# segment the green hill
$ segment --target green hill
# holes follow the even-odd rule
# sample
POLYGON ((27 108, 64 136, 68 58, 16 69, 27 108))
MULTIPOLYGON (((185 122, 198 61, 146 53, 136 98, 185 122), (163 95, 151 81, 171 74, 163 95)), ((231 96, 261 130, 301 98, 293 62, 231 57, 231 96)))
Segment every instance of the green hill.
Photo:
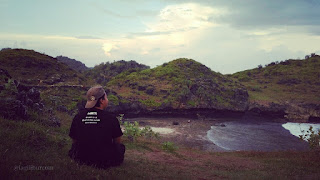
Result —
POLYGON ((54 58, 31 50, 15 49, 2 49, 0 53, 1 68, 7 71, 12 78, 27 86, 48 87, 58 87, 54 89, 41 89, 41 97, 48 105, 60 109, 76 111, 77 104, 82 101, 87 89, 96 83, 107 87, 110 104, 110 110, 115 112, 139 114, 157 112, 176 112, 182 114, 194 111, 194 115, 199 111, 207 111, 211 114, 216 111, 251 112, 263 116, 273 116, 279 118, 287 118, 287 121, 320 121, 320 56, 314 54, 303 60, 289 60, 271 63, 265 67, 261 67, 236 73, 232 75, 224 75, 212 71, 207 67, 191 59, 178 59, 151 69, 147 66, 133 61, 118 61, 111 63, 103 63, 85 72, 85 75, 81 74, 54 58))
POLYGON ((283 110, 284 113, 288 115, 289 120, 306 120, 318 117, 320 117, 320 56, 314 55, 304 60, 292 60, 292 59, 280 62, 274 62, 269 64, 264 67, 261 66, 257 68, 236 73, 231 76, 238 80, 248 89, 249 95, 249 99, 251 106, 249 109, 257 108, 268 110, 272 113, 278 110, 283 110))
POLYGON ((243 111, 247 108, 248 96, 247 92, 243 86, 237 81, 212 71, 207 67, 191 59, 178 59, 152 69, 148 69, 136 72, 124 72, 118 75, 107 84, 107 87, 114 92, 110 97, 113 105, 117 105, 121 108, 138 109, 136 110, 146 111, 166 109, 202 109, 243 111))
POLYGON ((112 63, 106 62, 107 63, 102 63, 89 70, 86 74, 89 77, 95 80, 98 84, 105 85, 114 77, 121 73, 126 72, 133 72, 140 71, 145 69, 149 69, 151 67, 141 64, 140 64, 133 60, 129 61, 119 60, 121 61, 116 61, 112 63))
POLYGON ((0 96, 2 100, 1 104, 6 108, 1 108, 0 116, 9 116, 13 118, 19 115, 28 119, 35 119, 35 118, 43 120, 50 119, 54 122, 59 122, 61 118, 58 117, 61 112, 68 112, 71 114, 77 112, 77 104, 81 102, 88 88, 94 84, 93 80, 85 78, 85 76, 70 68, 65 64, 52 57, 31 50, 17 49, 5 49, 0 51, 0 62, 1 66, 0 71, 0 96))
POLYGON ((6 49, 0 51, 0 61, 1 67, 9 72, 13 79, 17 80, 22 83, 30 85, 55 85, 64 84, 81 85, 85 85, 87 82, 83 75, 70 68, 65 64, 50 56, 36 52, 32 50, 18 49, 6 49))

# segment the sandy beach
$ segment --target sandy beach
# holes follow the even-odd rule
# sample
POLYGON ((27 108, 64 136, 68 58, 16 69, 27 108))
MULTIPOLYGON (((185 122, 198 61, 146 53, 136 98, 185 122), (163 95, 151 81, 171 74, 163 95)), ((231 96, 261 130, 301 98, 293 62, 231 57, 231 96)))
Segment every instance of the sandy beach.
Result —
POLYGON ((169 141, 173 142, 178 145, 183 146, 191 147, 191 148, 209 151, 213 151, 217 152, 226 151, 226 150, 216 145, 207 138, 207 133, 211 128, 212 125, 216 124, 221 122, 221 120, 215 119, 200 120, 196 119, 182 118, 134 118, 132 119, 127 119, 130 121, 135 121, 139 122, 140 126, 150 126, 154 131, 159 133, 162 141, 169 141))

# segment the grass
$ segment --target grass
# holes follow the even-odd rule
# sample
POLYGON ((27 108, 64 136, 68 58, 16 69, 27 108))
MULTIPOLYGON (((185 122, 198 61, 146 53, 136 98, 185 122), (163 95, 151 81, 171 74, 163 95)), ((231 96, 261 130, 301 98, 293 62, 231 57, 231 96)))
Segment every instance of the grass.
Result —
POLYGON ((172 153, 163 150, 161 140, 148 140, 142 138, 133 143, 126 139, 123 140, 127 148, 124 164, 120 166, 103 170, 84 165, 80 166, 69 158, 67 154, 71 144, 71 140, 68 136, 68 124, 67 122, 60 128, 55 128, 41 125, 33 121, 28 122, 14 121, 0 118, 0 154, 1 158, 0 169, 0 176, 4 179, 99 179, 275 179, 320 179, 320 157, 318 152, 221 152, 208 152, 196 150, 181 146, 172 153), (31 170, 31 165, 39 169, 39 165, 48 170, 31 170))
POLYGON ((89 80, 85 80, 85 77, 81 74, 73 70, 63 63, 58 61, 54 58, 47 55, 36 52, 32 50, 16 49, 9 49, 11 50, 0 51, 0 62, 3 69, 7 70, 14 79, 19 81, 28 85, 38 85, 36 84, 45 85, 39 81, 49 81, 53 78, 59 78, 62 83, 69 84, 81 84, 85 85, 93 83, 89 80))
POLYGON ((239 80, 248 90, 249 96, 249 100, 252 102, 256 101, 277 102, 284 102, 289 100, 293 102, 302 103, 306 104, 311 103, 317 104, 320 99, 319 93, 320 89, 320 70, 319 72, 320 64, 320 57, 316 56, 305 60, 288 60, 284 62, 277 64, 269 65, 263 68, 259 69, 257 68, 236 73, 232 75, 232 77, 239 80))

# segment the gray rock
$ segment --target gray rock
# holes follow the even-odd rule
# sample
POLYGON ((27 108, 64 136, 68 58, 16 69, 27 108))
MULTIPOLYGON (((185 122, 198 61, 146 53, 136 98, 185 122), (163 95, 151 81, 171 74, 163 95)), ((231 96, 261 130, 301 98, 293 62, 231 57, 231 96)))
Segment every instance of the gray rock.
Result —
POLYGON ((29 107, 33 107, 34 102, 30 99, 27 99, 26 101, 26 105, 29 107))
POLYGON ((25 105, 23 105, 21 101, 17 100, 15 100, 13 105, 13 109, 15 113, 15 115, 14 116, 22 118, 25 120, 27 120, 28 119, 27 108, 25 105))
POLYGON ((55 126, 60 127, 61 126, 61 122, 58 118, 54 117, 52 117, 49 119, 50 123, 49 125, 51 126, 55 126))
POLYGON ((67 107, 66 107, 62 105, 60 106, 59 107, 58 105, 57 110, 63 112, 68 112, 68 111, 67 107))
POLYGON ((149 87, 146 89, 146 93, 150 95, 153 95, 155 88, 153 87, 149 87))
POLYGON ((28 91, 27 95, 29 99, 30 98, 33 102, 39 102, 40 100, 40 93, 37 89, 33 88, 32 88, 28 91))
POLYGON ((179 125, 179 122, 174 121, 172 124, 175 125, 179 125))

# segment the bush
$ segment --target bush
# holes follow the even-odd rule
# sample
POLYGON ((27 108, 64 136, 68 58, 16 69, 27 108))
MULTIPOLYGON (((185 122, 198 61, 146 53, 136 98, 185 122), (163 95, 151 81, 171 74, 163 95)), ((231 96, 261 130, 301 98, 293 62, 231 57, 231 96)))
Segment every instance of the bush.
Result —
POLYGON ((280 79, 277 83, 278 84, 284 84, 288 85, 295 84, 300 84, 301 82, 301 80, 294 78, 284 78, 280 79))
POLYGON ((119 98, 116 96, 112 94, 109 94, 108 96, 108 100, 114 105, 116 106, 119 105, 119 98))
POLYGON ((307 140, 308 143, 310 148, 313 149, 318 149, 319 151, 320 147, 320 133, 319 129, 317 134, 315 131, 314 131, 312 126, 310 126, 309 130, 307 130, 306 134, 304 134, 304 130, 301 131, 303 135, 299 135, 299 138, 302 140, 307 140))
POLYGON ((250 88, 251 91, 262 92, 262 90, 260 86, 254 86, 250 88))
POLYGON ((173 152, 177 150, 178 148, 173 142, 167 141, 168 142, 163 142, 162 144, 162 148, 164 151, 173 152))
POLYGON ((124 128, 124 133, 123 131, 124 136, 125 136, 132 142, 136 141, 138 137, 145 137, 150 139, 153 138, 158 138, 159 136, 159 134, 154 132, 151 128, 150 126, 145 126, 147 127, 141 128, 139 127, 139 123, 136 121, 132 123, 128 122, 123 122, 123 120, 124 114, 120 114, 117 118, 118 118, 120 125, 122 125, 124 128))
POLYGON ((160 106, 162 104, 160 102, 156 102, 156 101, 152 99, 148 99, 144 100, 140 99, 139 102, 146 106, 148 108, 156 108, 160 106))

